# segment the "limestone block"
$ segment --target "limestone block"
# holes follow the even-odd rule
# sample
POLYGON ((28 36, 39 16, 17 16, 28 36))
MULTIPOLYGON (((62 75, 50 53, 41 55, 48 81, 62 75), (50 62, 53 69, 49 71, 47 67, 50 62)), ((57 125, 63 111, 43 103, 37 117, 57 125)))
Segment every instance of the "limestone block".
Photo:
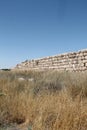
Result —
POLYGON ((81 61, 84 63, 87 63, 87 59, 85 59, 81 61))
POLYGON ((87 55, 85 55, 84 58, 85 59, 87 60, 87 55))
POLYGON ((79 55, 79 57, 83 56, 83 53, 79 53, 78 57, 79 55))

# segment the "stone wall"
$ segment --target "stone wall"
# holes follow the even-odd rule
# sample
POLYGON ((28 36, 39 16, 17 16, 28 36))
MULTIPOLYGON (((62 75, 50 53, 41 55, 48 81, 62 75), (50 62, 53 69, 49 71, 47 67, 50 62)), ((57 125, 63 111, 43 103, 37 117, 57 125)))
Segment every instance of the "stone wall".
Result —
POLYGON ((50 69, 63 70, 78 71, 83 71, 87 70, 87 48, 86 50, 78 51, 79 52, 67 53, 58 55, 46 57, 44 58, 33 60, 28 61, 28 60, 21 63, 22 64, 17 64, 17 67, 16 65, 15 69, 30 70, 46 70, 50 69))

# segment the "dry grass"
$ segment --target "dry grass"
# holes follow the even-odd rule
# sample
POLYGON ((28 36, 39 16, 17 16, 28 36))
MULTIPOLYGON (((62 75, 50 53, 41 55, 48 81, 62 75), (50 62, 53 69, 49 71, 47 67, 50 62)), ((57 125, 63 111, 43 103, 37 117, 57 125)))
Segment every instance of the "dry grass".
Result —
POLYGON ((71 72, 58 72, 54 71, 48 72, 35 72, 29 71, 31 72, 0 72, 0 126, 4 125, 14 123, 18 124, 19 127, 22 127, 27 126, 28 129, 33 130, 86 130, 87 128, 87 72, 77 72, 79 73, 71 72), (21 77, 25 78, 25 80, 21 81, 17 79, 21 77), (28 81, 29 77, 35 79, 32 81, 28 81))

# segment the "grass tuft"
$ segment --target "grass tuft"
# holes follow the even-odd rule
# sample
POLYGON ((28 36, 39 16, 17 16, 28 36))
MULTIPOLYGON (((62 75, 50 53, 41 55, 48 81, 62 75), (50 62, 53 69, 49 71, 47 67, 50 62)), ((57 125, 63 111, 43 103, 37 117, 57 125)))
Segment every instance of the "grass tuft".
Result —
POLYGON ((31 71, 27 72, 28 71, 10 72, 12 71, 8 72, 0 72, 0 126, 13 124, 17 124, 18 126, 24 128, 26 126, 28 130, 86 130, 87 128, 87 72, 60 72, 56 71, 38 72, 31 71), (24 78, 24 80, 20 81, 19 78, 24 78), (34 79, 32 80, 27 80, 29 79, 34 79))

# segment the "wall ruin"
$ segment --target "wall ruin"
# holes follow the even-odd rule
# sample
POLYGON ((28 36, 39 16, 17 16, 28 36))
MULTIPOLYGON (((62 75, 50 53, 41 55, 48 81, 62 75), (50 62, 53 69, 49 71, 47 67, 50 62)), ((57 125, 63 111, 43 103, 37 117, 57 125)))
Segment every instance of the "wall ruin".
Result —
POLYGON ((28 60, 21 63, 22 64, 17 64, 17 67, 16 65, 15 69, 24 70, 48 70, 53 69, 60 70, 64 70, 69 71, 67 70, 72 71, 83 71, 87 70, 87 50, 84 50, 80 51, 71 53, 67 53, 58 55, 52 56, 47 57, 34 60, 29 60, 28 62, 28 60))

